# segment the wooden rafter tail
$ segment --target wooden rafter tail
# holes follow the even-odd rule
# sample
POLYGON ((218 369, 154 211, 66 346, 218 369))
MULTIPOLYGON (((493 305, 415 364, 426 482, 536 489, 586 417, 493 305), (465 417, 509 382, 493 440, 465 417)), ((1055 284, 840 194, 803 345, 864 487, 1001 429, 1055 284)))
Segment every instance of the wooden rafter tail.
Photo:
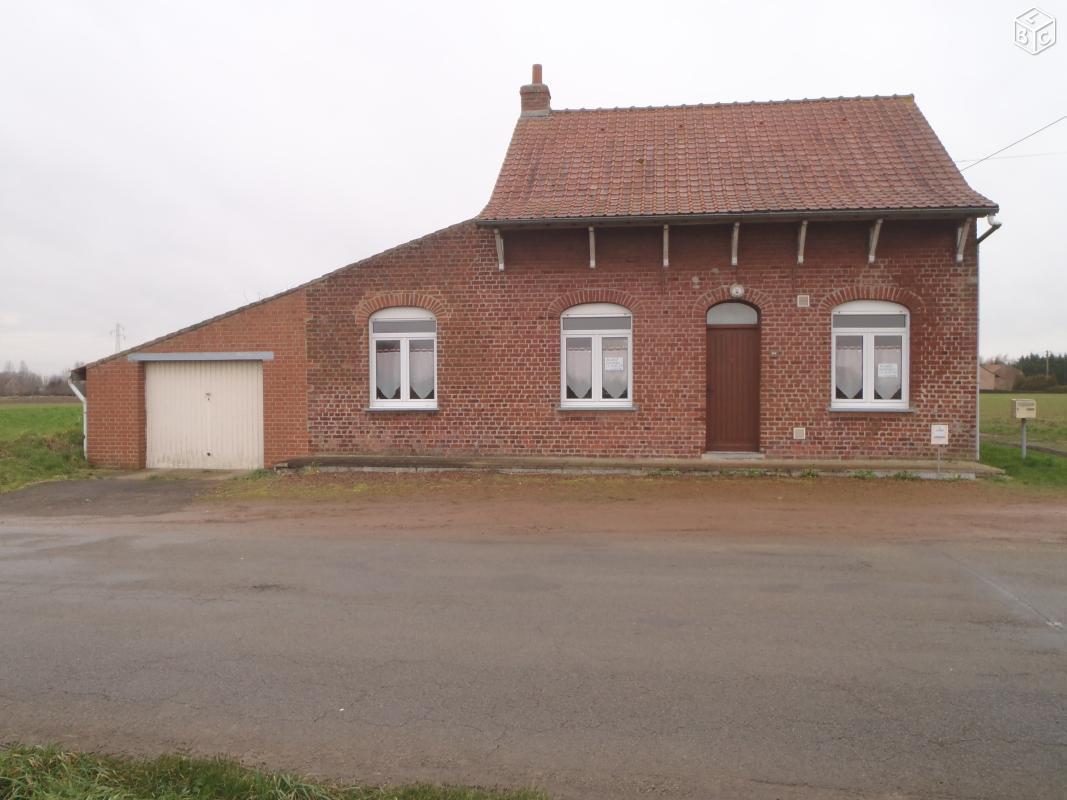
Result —
POLYGON ((504 271, 505 267, 504 242, 502 234, 499 228, 495 228, 494 230, 498 267, 498 271, 504 271))
POLYGON ((871 228, 869 236, 869 246, 867 264, 874 264, 876 257, 876 253, 883 219, 879 218, 874 221, 871 228))
POLYGON ((955 258, 956 263, 962 263, 972 220, 969 216, 962 221, 957 230, 957 243, 955 258))

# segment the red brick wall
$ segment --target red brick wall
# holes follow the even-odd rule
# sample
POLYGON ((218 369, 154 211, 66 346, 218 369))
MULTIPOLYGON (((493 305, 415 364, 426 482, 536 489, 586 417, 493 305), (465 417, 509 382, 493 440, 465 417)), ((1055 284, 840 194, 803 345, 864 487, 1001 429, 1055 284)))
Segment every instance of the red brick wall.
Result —
MULTIPOLYGON (((728 299, 728 286, 739 282, 761 314, 761 449, 770 456, 836 458, 934 456, 928 440, 930 423, 950 424, 952 457, 975 457, 977 318, 977 266, 973 233, 962 265, 954 262, 955 224, 946 222, 887 222, 882 229, 876 264, 866 265, 868 225, 861 223, 812 223, 808 230, 805 265, 796 266, 796 225, 742 225, 739 267, 729 267, 729 226, 671 227, 670 268, 662 268, 661 229, 600 229, 597 234, 597 268, 589 269, 586 230, 535 231, 506 233, 506 271, 498 272, 493 234, 465 222, 338 271, 304 288, 138 349, 157 351, 273 350, 276 360, 264 363, 265 463, 308 453, 453 453, 695 457, 705 449, 705 313, 712 304, 728 299), (901 303, 911 310, 910 398, 914 411, 907 413, 830 412, 830 311, 836 304, 855 299, 884 299, 901 303), (634 320, 634 411, 559 411, 559 313, 581 302, 615 302, 631 309, 634 320), (438 315, 438 412, 368 412, 368 316, 378 309, 397 305, 423 306, 438 315), (796 294, 811 295, 811 309, 796 308, 796 294), (806 441, 792 440, 794 426, 807 428, 806 441)), ((88 369, 90 460, 100 465, 134 467, 145 463, 143 366, 121 357, 88 369)))
POLYGON ((120 468, 138 468, 144 466, 145 452, 145 424, 144 373, 142 365, 120 357, 88 369, 86 375, 86 395, 88 402, 87 435, 89 462, 97 466, 120 468))
MULTIPOLYGON (((233 314, 137 348, 136 352, 201 352, 274 351, 274 360, 263 362, 264 421, 264 461, 268 466, 285 458, 308 453, 307 376, 305 345, 306 289, 298 289, 233 314)), ((143 467, 145 460, 144 365, 122 356, 87 369, 88 427, 89 459, 94 465, 125 468, 143 467)))
POLYGON ((805 265, 796 266, 796 225, 742 225, 739 267, 729 267, 729 226, 671 227, 670 268, 662 268, 661 229, 600 229, 597 233, 597 268, 589 269, 586 230, 513 232, 505 235, 507 271, 498 272, 493 234, 466 222, 341 270, 308 287, 309 427, 312 453, 505 453, 613 456, 698 456, 705 448, 705 312, 737 282, 746 287, 745 299, 760 308, 762 329, 761 449, 770 456, 835 458, 935 456, 928 442, 931 422, 951 425, 951 456, 975 457, 977 329, 977 268, 973 233, 962 265, 954 262, 955 223, 947 222, 887 222, 882 228, 876 264, 867 266, 867 223, 812 223, 808 230, 805 265), (830 312, 834 305, 852 299, 884 299, 901 303, 911 310, 910 413, 830 412, 830 312), (579 302, 612 302, 627 306, 634 314, 634 411, 559 411, 559 312, 579 302), (393 305, 419 305, 438 314, 438 412, 368 412, 368 316, 375 310, 393 305), (796 294, 810 294, 811 309, 796 308, 796 294), (807 427, 807 441, 793 441, 793 426, 807 427))

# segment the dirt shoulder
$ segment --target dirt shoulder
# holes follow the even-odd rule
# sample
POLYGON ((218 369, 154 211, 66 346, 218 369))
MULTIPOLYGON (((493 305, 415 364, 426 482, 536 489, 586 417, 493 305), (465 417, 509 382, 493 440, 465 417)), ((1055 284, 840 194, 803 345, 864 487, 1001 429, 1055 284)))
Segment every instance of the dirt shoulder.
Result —
POLYGON ((215 519, 319 519, 327 528, 331 519, 339 530, 478 532, 765 533, 852 535, 861 532, 880 536, 936 538, 963 533, 994 536, 1014 535, 1067 540, 1067 495, 1057 492, 1025 490, 1006 484, 983 481, 927 481, 890 479, 691 476, 576 476, 449 473, 411 474, 355 473, 322 473, 296 476, 253 476, 217 484, 200 498, 195 513, 206 512, 215 519))
POLYGON ((1026 538, 1067 542, 1067 493, 1015 487, 1009 482, 882 479, 695 476, 600 476, 522 475, 455 473, 324 473, 282 476, 262 472, 242 477, 191 475, 131 475, 41 484, 0 496, 0 520, 20 518, 154 519, 177 523, 257 524, 266 521, 300 521, 292 532, 313 529, 318 533, 380 532, 395 535, 446 535, 622 533, 829 536, 936 539, 949 537, 1026 538))

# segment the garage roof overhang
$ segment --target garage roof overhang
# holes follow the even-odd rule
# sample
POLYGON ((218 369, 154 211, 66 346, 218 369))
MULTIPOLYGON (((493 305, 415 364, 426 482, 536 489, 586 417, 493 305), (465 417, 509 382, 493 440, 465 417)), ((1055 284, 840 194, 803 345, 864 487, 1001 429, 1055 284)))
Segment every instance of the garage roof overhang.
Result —
POLYGON ((127 357, 128 361, 147 362, 174 361, 270 361, 274 359, 274 353, 270 351, 248 351, 246 352, 138 352, 130 353, 127 357))

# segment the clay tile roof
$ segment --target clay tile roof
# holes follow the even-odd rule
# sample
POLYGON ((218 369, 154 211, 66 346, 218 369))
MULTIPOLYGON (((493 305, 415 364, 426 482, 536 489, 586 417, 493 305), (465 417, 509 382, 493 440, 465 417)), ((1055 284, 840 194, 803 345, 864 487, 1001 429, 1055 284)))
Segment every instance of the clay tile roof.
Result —
POLYGON ((490 201, 478 219, 483 222, 688 215, 737 215, 779 212, 942 209, 997 209, 995 204, 969 187, 910 95, 626 109, 554 110, 545 117, 520 117, 490 201))

